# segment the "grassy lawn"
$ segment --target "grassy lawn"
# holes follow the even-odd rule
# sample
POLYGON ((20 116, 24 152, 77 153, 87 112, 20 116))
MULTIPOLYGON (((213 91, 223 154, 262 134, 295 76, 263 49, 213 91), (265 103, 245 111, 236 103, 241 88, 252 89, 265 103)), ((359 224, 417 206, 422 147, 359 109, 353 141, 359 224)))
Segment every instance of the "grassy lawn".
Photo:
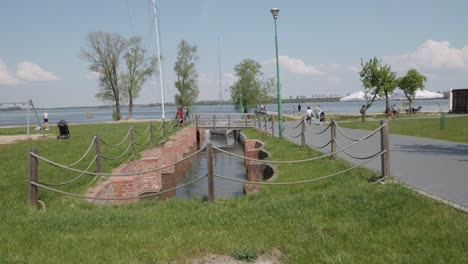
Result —
MULTIPOLYGON (((449 207, 417 194, 398 184, 370 184, 367 180, 376 175, 363 167, 326 180, 302 185, 284 186, 264 186, 259 194, 221 200, 211 205, 200 199, 174 199, 162 202, 146 201, 128 205, 110 206, 99 206, 39 189, 39 197, 46 204, 47 212, 30 209, 27 204, 28 148, 37 146, 40 155, 64 164, 78 160, 88 147, 96 131, 109 143, 116 144, 124 137, 130 124, 70 125, 72 138, 68 140, 49 139, 0 146, 1 169, 0 174, 0 262, 14 263, 183 263, 191 258, 209 253, 229 254, 237 250, 251 250, 259 254, 278 249, 284 254, 286 263, 468 263, 468 216, 449 207)), ((350 167, 350 163, 325 159, 314 162, 276 165, 277 182, 297 181, 322 176, 350 167)), ((267 136, 250 129, 245 131, 249 138, 258 138, 265 142, 272 160, 293 160, 319 156, 318 152, 267 136)), ((57 182, 74 177, 75 173, 68 173, 40 162, 39 180, 57 182)), ((86 177, 81 181, 60 189, 83 194, 91 179, 86 177)), ((119 161, 104 163, 106 172, 119 165, 119 161)), ((135 124, 137 131, 143 131, 146 124, 135 124)), ((80 166, 85 168, 91 157, 80 166)), ((118 151, 107 155, 118 155, 118 151)))
MULTIPOLYGON (((440 118, 409 119, 400 119, 398 118, 390 121, 390 133, 404 135, 437 139, 457 142, 468 143, 468 117, 453 117, 449 118, 446 118, 446 129, 440 129, 440 118)), ((364 122, 358 121, 353 122, 345 122, 339 123, 340 126, 349 128, 369 130, 373 130, 380 126, 380 121, 368 121, 364 122)))

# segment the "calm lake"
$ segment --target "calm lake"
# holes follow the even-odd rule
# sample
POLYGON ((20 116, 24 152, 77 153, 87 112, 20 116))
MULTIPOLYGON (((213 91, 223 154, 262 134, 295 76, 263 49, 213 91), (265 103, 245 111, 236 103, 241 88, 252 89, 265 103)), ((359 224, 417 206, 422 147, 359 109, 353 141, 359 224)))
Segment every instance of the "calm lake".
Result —
MULTIPOLYGON (((49 123, 52 125, 61 120, 65 120, 70 123, 95 123, 108 122, 112 121, 112 108, 106 108, 91 107, 87 108, 72 108, 48 109, 49 117, 49 123), (93 114, 93 118, 87 118, 87 111, 93 114)), ((335 113, 348 114, 358 114, 363 102, 306 102, 301 104, 303 114, 308 105, 313 109, 318 103, 325 114, 335 113)), ((27 124, 27 110, 21 110, 17 111, 0 111, 0 126, 22 126, 27 124)), ((448 99, 433 99, 429 100, 415 100, 414 107, 423 106, 422 111, 427 112, 448 111, 448 99)), ((235 113, 234 105, 199 105, 192 107, 192 113, 235 113)), ((133 119, 161 119, 161 107, 138 107, 134 108, 133 119)), ((378 113, 384 111, 385 105, 385 101, 375 101, 367 113, 378 113)), ((166 106, 166 119, 169 120, 176 116, 176 106, 166 106)), ((291 114, 294 108, 298 104, 286 103, 282 103, 282 109, 284 114, 291 114)), ((268 104, 266 107, 268 111, 277 112, 277 104, 268 104)), ((391 105, 395 104, 397 109, 403 110, 402 101, 391 101, 391 105)), ((36 118, 32 110, 30 116, 31 125, 37 125, 36 118)), ((127 109, 122 107, 122 116, 124 119, 127 115, 127 109)), ((40 122, 42 122, 42 109, 37 114, 40 122)))

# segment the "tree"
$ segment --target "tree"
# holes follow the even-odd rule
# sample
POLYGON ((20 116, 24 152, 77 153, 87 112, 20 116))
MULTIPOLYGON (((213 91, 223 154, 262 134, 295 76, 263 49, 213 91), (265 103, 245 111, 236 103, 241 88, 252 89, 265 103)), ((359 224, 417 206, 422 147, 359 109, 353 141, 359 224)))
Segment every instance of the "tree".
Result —
POLYGON ((361 63, 362 69, 360 73, 360 78, 365 88, 366 99, 366 103, 365 108, 363 108, 361 112, 362 116, 362 121, 366 120, 365 119, 365 114, 372 105, 376 98, 380 96, 385 96, 386 100, 386 108, 385 112, 389 114, 389 94, 394 91, 398 84, 398 81, 395 72, 392 72, 390 66, 386 65, 382 66, 382 61, 375 57, 364 64, 362 58, 361 63))
POLYGON ((255 61, 250 59, 246 59, 234 67, 235 76, 237 77, 237 81, 230 87, 231 93, 231 97, 236 109, 245 113, 248 113, 250 109, 255 108, 259 104, 263 104, 268 102, 272 94, 275 83, 274 77, 264 81, 262 69, 261 65, 255 61))
POLYGON ((177 78, 175 86, 179 92, 175 95, 175 101, 177 105, 181 107, 185 106, 189 107, 194 104, 199 93, 198 84, 198 75, 196 67, 199 58, 197 55, 197 48, 195 45, 191 46, 186 40, 182 40, 178 46, 178 53, 174 68, 177 78))
POLYGON ((99 32, 90 32, 87 37, 88 49, 81 49, 81 57, 90 63, 89 70, 99 74, 99 80, 100 90, 96 95, 97 98, 102 101, 110 101, 115 103, 114 118, 117 122, 121 118, 120 107, 121 96, 120 93, 120 80, 118 70, 121 57, 127 46, 127 42, 124 37, 123 37, 117 33, 99 32))
POLYGON ((148 56, 147 51, 143 46, 141 37, 132 37, 128 42, 127 50, 124 55, 125 63, 126 61, 127 71, 121 74, 122 94, 123 97, 128 100, 128 119, 132 118, 133 110, 133 103, 134 99, 139 97, 142 86, 148 78, 155 72, 156 58, 148 56))
POLYGON ((420 74, 416 69, 410 69, 405 76, 399 79, 399 87, 404 93, 408 100, 409 104, 410 114, 412 113, 413 105, 413 101, 417 90, 423 90, 427 79, 424 75, 420 74))

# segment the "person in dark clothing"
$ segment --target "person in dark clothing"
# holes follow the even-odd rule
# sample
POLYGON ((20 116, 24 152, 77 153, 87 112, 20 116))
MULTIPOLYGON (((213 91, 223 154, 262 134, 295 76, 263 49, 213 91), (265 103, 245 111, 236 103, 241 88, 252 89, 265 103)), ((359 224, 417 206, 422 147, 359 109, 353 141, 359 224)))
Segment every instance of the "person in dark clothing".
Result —
POLYGON ((297 107, 298 113, 302 112, 301 111, 301 106, 299 103, 297 107))

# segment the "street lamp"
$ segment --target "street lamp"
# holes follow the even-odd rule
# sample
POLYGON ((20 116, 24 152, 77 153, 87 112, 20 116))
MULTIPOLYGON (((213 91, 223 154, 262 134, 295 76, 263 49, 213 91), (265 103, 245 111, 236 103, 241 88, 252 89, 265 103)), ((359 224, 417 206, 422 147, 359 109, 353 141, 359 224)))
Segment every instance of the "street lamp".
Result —
POLYGON ((283 126, 282 109, 281 100, 282 102, 281 95, 280 84, 279 69, 278 48, 277 26, 277 25, 276 21, 280 10, 278 8, 274 8, 270 10, 273 16, 275 25, 275 38, 276 58, 276 65, 277 75, 276 73, 277 81, 277 88, 278 108, 278 115, 279 123, 278 121, 279 127, 279 138, 281 139, 285 138, 283 136, 283 126))

